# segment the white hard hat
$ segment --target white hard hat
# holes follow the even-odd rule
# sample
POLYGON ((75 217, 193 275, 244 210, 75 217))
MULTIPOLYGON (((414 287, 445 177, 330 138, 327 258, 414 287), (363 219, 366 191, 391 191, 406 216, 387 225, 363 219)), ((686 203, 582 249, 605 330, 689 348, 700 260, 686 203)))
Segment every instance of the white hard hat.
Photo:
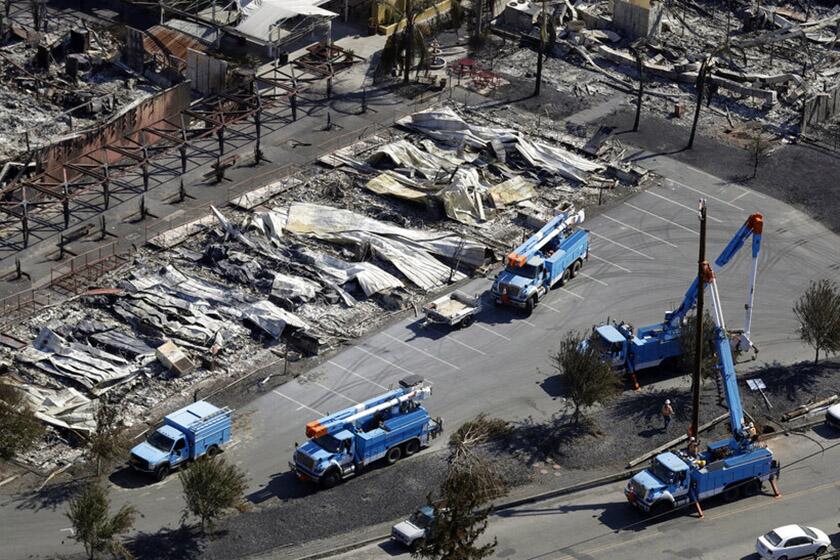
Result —
POLYGON ((665 404, 669 404, 671 403, 670 399, 666 399, 665 402, 665 404))
POLYGON ((689 441, 692 442, 696 441, 695 438, 696 437, 691 437, 690 436, 689 441))

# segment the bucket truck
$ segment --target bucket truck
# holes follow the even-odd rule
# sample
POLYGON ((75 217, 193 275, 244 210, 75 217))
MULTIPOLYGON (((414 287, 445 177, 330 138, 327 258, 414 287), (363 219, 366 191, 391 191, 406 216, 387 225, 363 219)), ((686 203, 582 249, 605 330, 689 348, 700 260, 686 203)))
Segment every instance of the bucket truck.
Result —
MULTIPOLYGON (((681 304, 677 309, 666 313, 663 322, 634 330, 633 326, 627 323, 619 323, 596 326, 593 330, 592 341, 599 349, 603 360, 611 363, 614 368, 628 372, 634 378, 637 371, 660 365, 664 361, 682 354, 680 343, 680 330, 688 313, 696 304, 699 285, 696 277, 685 295, 681 304)), ((715 269, 719 270, 726 266, 748 240, 752 236, 752 260, 750 272, 749 289, 745 312, 744 331, 738 335, 737 349, 742 352, 757 350, 752 343, 750 336, 756 277, 763 225, 763 216, 757 213, 750 216, 739 229, 715 261, 715 269)))
POLYGON ((305 433, 310 440, 296 448, 293 459, 289 464, 299 478, 319 483, 322 488, 331 488, 343 480, 360 473, 366 465, 383 458, 391 465, 402 457, 412 455, 430 444, 442 431, 442 422, 441 418, 433 419, 420 403, 431 395, 431 387, 423 383, 423 379, 418 376, 409 376, 400 381, 400 388, 391 391, 307 424, 305 433))
POLYGON ((491 289, 496 303, 525 308, 530 314, 541 299, 554 285, 562 285, 575 276, 588 258, 590 236, 588 231, 583 229, 572 231, 571 227, 584 221, 584 210, 575 212, 573 207, 560 213, 507 256, 505 269, 498 274, 491 289))
POLYGON ((729 413, 731 437, 708 444, 708 448, 693 457, 682 451, 662 453, 653 458, 649 468, 635 475, 629 482, 624 492, 629 502, 645 512, 658 515, 687 504, 694 503, 702 517, 699 501, 722 493, 727 501, 759 493, 764 482, 769 480, 778 495, 775 482, 779 474, 780 466, 769 449, 757 444, 755 435, 745 423, 732 354, 732 346, 740 341, 730 341, 727 334, 714 273, 707 263, 703 276, 703 283, 709 285, 715 325, 714 336, 718 359, 718 367, 729 413))

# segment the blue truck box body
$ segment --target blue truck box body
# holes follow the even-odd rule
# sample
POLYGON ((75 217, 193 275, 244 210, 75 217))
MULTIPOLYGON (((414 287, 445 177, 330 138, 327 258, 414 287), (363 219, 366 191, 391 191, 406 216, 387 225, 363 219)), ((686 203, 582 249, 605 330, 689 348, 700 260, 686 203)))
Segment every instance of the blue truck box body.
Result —
POLYGON ((145 472, 154 473, 161 479, 172 468, 201 457, 209 452, 221 449, 231 438, 232 422, 232 411, 226 408, 221 409, 205 401, 197 401, 164 417, 164 422, 162 426, 150 434, 146 440, 132 449, 129 462, 134 469, 145 472))

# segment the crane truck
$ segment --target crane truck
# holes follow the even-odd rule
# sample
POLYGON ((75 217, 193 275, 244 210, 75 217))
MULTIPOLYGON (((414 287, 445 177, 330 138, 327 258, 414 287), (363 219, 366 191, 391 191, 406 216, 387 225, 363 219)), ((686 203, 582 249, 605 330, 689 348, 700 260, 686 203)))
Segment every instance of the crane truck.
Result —
MULTIPOLYGON (((666 313, 663 322, 634 330, 632 325, 624 322, 595 326, 590 341, 596 345, 603 360, 608 362, 616 369, 628 372, 635 382, 636 372, 660 365, 663 361, 681 356, 680 330, 689 312, 696 305, 699 283, 696 277, 677 309, 666 313)), ((750 338, 756 276, 762 236, 763 218, 760 213, 751 215, 739 229, 714 262, 717 270, 724 268, 743 246, 748 239, 752 236, 752 260, 750 272, 748 299, 745 308, 745 319, 744 328, 737 338, 737 347, 740 352, 757 351, 750 338)))
POLYGON ((705 268, 703 282, 709 285, 713 311, 715 345, 718 356, 718 368, 729 413, 731 437, 708 444, 708 448, 693 457, 682 451, 661 453, 653 458, 650 467, 638 473, 629 481, 624 493, 629 502, 638 508, 653 515, 660 515, 683 505, 694 503, 702 517, 699 501, 721 494, 729 501, 759 493, 763 483, 769 480, 777 494, 775 483, 781 467, 770 450, 757 444, 754 436, 746 424, 735 372, 732 348, 738 341, 731 342, 727 333, 714 273, 708 263, 705 268))
POLYGON ((491 291, 497 304, 510 305, 526 309, 529 315, 544 295, 556 285, 562 286, 570 279, 576 276, 588 258, 590 236, 588 231, 583 229, 572 230, 572 226, 584 222, 584 210, 576 211, 571 207, 556 216, 522 244, 507 255, 505 269, 498 274, 492 286, 491 291))
POLYGON ((432 419, 427 411, 420 403, 431 395, 431 387, 425 384, 421 377, 413 375, 401 380, 399 388, 322 418, 306 424, 306 434, 309 440, 296 448, 290 467, 300 479, 312 481, 324 488, 331 488, 343 480, 359 474, 365 466, 384 458, 388 464, 396 463, 402 456, 410 456, 427 446, 443 431, 441 418, 432 419))

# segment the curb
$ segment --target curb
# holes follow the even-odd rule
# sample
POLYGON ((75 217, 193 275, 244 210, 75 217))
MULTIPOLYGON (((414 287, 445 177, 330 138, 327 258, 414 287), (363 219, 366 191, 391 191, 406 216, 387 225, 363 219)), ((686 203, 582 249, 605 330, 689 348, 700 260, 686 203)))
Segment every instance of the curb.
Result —
MULTIPOLYGON (((493 516, 499 511, 510 509, 521 505, 538 502, 555 497, 593 488, 631 477, 641 469, 623 471, 569 486, 509 501, 493 507, 493 516)), ((332 549, 297 558, 296 560, 317 560, 337 555, 377 542, 389 539, 391 534, 384 534, 332 549)))

